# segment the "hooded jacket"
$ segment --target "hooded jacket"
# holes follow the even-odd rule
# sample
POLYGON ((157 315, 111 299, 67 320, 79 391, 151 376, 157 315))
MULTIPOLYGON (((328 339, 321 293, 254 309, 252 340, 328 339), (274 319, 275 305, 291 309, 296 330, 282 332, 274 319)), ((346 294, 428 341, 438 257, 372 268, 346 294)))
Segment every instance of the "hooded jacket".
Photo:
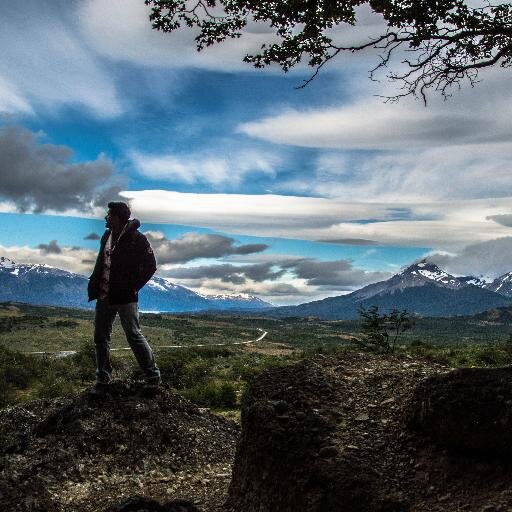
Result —
MULTIPOLYGON (((156 263, 153 251, 145 235, 139 232, 140 220, 134 219, 129 221, 124 231, 118 240, 111 254, 111 261, 109 281, 109 290, 107 298, 110 304, 120 305, 138 301, 138 292, 149 280, 156 271, 156 263)), ((107 229, 101 238, 100 247, 93 272, 89 278, 88 291, 88 299, 91 301, 99 298, 100 290, 100 281, 102 272, 104 256, 104 249, 111 230, 107 229)))

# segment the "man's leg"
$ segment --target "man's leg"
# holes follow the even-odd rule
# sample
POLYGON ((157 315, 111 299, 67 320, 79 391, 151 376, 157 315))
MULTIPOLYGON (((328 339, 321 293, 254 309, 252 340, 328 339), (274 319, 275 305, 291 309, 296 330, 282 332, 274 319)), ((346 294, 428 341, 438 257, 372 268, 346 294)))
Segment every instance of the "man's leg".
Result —
POLYGON ((137 360, 140 367, 143 371, 147 382, 160 382, 160 371, 156 365, 153 352, 146 339, 140 330, 138 306, 137 302, 130 303, 118 306, 119 316, 128 342, 137 360))
POLYGON ((115 307, 110 306, 107 299, 98 299, 96 303, 94 331, 94 338, 97 368, 96 373, 96 381, 99 383, 108 383, 112 378, 112 368, 110 358, 110 345, 113 322, 114 322, 117 311, 115 307))

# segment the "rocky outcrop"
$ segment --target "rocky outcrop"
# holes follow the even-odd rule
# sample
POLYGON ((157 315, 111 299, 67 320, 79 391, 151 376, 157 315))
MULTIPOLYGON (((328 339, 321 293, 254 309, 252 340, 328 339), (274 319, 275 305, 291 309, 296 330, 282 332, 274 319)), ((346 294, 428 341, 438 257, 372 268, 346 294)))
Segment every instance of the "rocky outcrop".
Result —
POLYGON ((491 369, 481 368, 468 368, 457 370, 446 374, 434 376, 419 383, 415 390, 409 412, 409 422, 412 427, 424 433, 439 445, 460 453, 486 457, 492 456, 510 458, 512 454, 512 368, 491 369))
POLYGON ((129 510, 168 510, 174 512, 195 512, 194 504, 203 512, 219 511, 224 501, 239 428, 235 423, 215 415, 164 389, 150 392, 140 384, 115 382, 105 394, 98 395, 89 390, 73 397, 39 401, 0 410, 0 510, 36 512, 96 512, 110 509, 129 510), (140 500, 127 498, 137 496, 146 498, 146 502, 140 500), (136 503, 144 504, 145 508, 134 508, 136 503))
MULTIPOLYGON (((412 410, 424 411, 414 417, 434 429, 434 418, 446 412, 428 394, 429 383, 440 382, 439 389, 451 394, 458 388, 454 376, 465 375, 460 385, 471 382, 472 372, 450 373, 450 369, 424 361, 416 361, 406 358, 374 356, 366 354, 346 354, 338 357, 319 357, 313 361, 266 372, 254 381, 244 399, 242 413, 242 434, 237 449, 226 509, 232 512, 397 512, 404 511, 424 512, 512 510, 512 467, 495 459, 483 458, 476 451, 463 455, 447 451, 429 436, 410 428, 412 410)), ((484 404, 492 393, 501 391, 495 403, 507 404, 506 382, 508 370, 489 371, 493 378, 478 380, 467 392, 468 401, 472 392, 475 410, 482 404, 481 416, 490 411, 484 404), (493 390, 485 391, 486 384, 494 380, 493 390), (483 386, 479 394, 473 391, 479 385, 483 386)), ((451 428, 455 427, 457 410, 451 413, 451 428)), ((506 418, 496 406, 494 418, 506 418)), ((499 442, 507 443, 508 431, 499 442)), ((436 432, 440 438, 444 433, 441 427, 436 432)))

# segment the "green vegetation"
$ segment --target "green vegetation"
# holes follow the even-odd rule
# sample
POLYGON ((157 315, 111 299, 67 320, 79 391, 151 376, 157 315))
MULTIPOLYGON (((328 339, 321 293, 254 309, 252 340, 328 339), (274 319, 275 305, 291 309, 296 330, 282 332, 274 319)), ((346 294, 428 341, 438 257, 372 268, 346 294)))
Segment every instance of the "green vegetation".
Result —
POLYGON ((379 313, 379 307, 375 305, 366 309, 362 307, 359 311, 361 322, 362 337, 354 338, 353 342, 361 347, 386 353, 394 352, 399 337, 413 326, 413 321, 410 314, 406 310, 400 311, 394 309, 389 313, 379 313))
MULTIPOLYGON (((201 406, 236 416, 244 392, 251 380, 268 368, 291 364, 318 354, 331 355, 347 351, 368 349, 362 341, 371 326, 359 321, 321 321, 315 318, 287 318, 278 320, 266 318, 204 314, 199 315, 141 314, 141 323, 150 343, 154 347, 165 385, 201 406), (241 345, 236 343, 258 339, 261 333, 257 328, 267 331, 267 336, 260 342, 241 345)), ((17 304, 0 304, 0 407, 40 398, 49 398, 77 393, 94 384, 95 356, 92 342, 93 312, 74 309, 40 307, 17 304), (34 352, 77 351, 72 356, 58 357, 54 354, 28 354, 34 352)), ((395 354, 400 357, 421 358, 453 367, 488 366, 506 366, 512 364, 512 347, 511 326, 467 318, 437 319, 415 318, 409 329, 404 331, 398 311, 395 324, 387 314, 385 327, 394 329, 387 341, 395 345, 395 354)), ((112 351, 115 379, 142 379, 130 350, 112 351)), ((127 347, 123 332, 116 321, 112 342, 114 348, 127 347)), ((377 310, 374 315, 383 318, 377 310)))

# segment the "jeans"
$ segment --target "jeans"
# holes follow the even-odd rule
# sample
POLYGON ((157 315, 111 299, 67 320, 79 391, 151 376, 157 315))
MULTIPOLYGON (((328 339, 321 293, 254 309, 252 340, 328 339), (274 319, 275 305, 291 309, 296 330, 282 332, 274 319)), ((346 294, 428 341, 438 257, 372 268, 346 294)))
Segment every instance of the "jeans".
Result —
POLYGON ((110 358, 110 349, 112 328, 116 315, 119 314, 120 320, 128 342, 140 367, 145 375, 146 381, 160 381, 160 371, 156 365, 154 355, 146 339, 140 330, 138 306, 137 302, 120 305, 110 305, 107 299, 98 299, 96 304, 95 315, 94 338, 97 365, 96 376, 97 382, 108 383, 112 378, 112 368, 110 358))

